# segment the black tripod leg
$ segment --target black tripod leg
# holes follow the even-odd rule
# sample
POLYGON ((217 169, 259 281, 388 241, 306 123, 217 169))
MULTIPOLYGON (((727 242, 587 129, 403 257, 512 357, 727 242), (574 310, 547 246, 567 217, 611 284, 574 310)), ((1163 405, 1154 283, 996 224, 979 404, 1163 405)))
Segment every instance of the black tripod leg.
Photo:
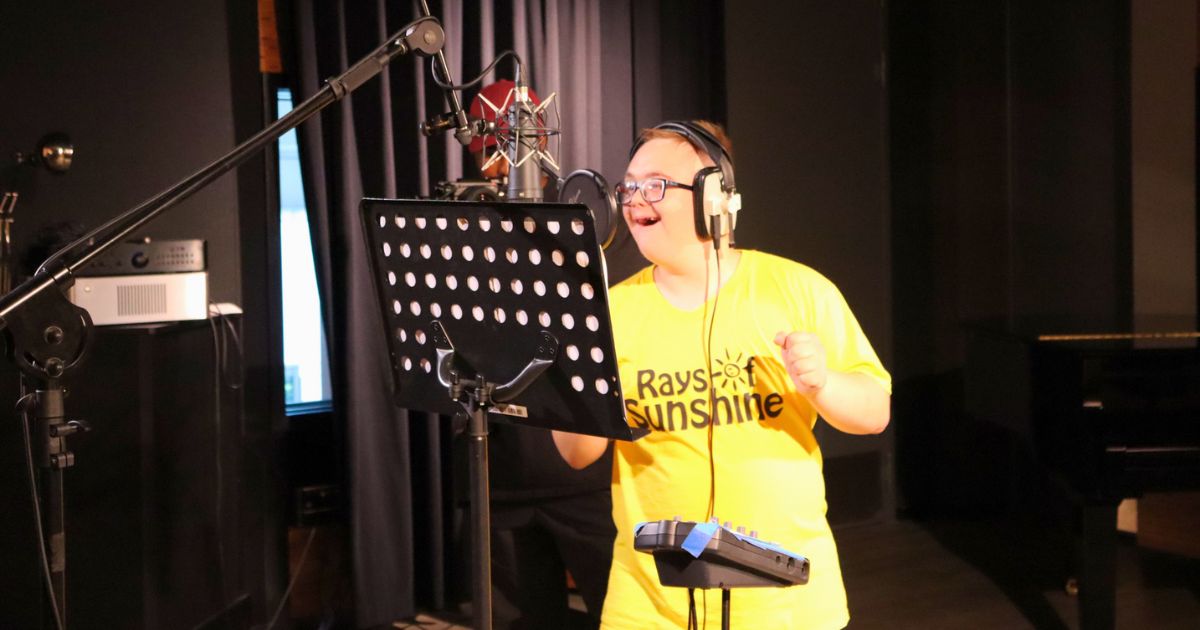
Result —
POLYGON ((730 589, 726 588, 722 590, 722 630, 730 630, 730 619, 731 593, 730 589))
POLYGON ((490 526, 490 502, 488 460, 488 429, 486 408, 478 407, 471 411, 468 429, 471 482, 471 510, 473 530, 473 599, 474 627, 478 630, 490 630, 492 624, 490 526))

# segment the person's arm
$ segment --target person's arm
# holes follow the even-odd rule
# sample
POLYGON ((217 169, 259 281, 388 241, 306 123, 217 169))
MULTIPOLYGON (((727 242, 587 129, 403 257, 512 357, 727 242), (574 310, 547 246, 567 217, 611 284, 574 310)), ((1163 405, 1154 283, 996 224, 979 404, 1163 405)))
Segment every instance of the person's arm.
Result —
POLYGON ((890 420, 890 395, 879 383, 865 373, 833 371, 828 368, 824 346, 815 334, 799 332, 778 332, 774 342, 780 346, 781 359, 798 392, 805 396, 829 424, 840 431, 853 434, 873 434, 883 432, 890 420))
POLYGON ((595 436, 563 432, 554 430, 552 436, 555 444, 564 460, 574 469, 582 469, 593 463, 603 455, 608 446, 609 440, 605 438, 595 436))

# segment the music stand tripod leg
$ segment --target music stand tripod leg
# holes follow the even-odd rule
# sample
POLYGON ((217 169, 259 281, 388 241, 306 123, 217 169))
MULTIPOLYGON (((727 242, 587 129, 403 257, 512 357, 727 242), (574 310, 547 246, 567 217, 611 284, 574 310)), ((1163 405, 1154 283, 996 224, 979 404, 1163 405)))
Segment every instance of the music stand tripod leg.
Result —
POLYGON ((439 381, 446 386, 451 399, 459 401, 468 413, 469 419, 467 428, 470 472, 473 563, 473 613, 475 629, 490 630, 492 624, 490 525, 490 492, 488 450, 488 410, 496 403, 503 403, 519 395, 552 365, 558 350, 558 339, 543 330, 532 358, 514 379, 504 384, 490 383, 481 373, 465 380, 460 372, 465 367, 457 363, 454 346, 440 321, 434 320, 431 324, 433 343, 437 350, 437 370, 439 381))
POLYGON ((731 590, 727 588, 722 588, 722 630, 730 630, 731 590))
POLYGON ((490 501, 488 455, 488 431, 487 408, 475 401, 470 409, 468 429, 469 447, 471 500, 470 507, 474 532, 472 544, 473 556, 473 607, 474 627, 483 630, 492 628, 490 521, 490 501))

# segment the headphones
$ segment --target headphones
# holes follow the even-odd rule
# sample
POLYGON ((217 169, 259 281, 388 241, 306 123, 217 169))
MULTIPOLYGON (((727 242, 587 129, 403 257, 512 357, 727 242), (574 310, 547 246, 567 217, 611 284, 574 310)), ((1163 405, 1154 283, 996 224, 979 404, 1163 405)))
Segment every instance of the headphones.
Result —
MULTIPOLYGON (((728 231, 733 245, 733 231, 736 227, 737 214, 741 208, 741 196, 736 190, 732 160, 721 143, 706 129, 690 121, 670 121, 659 124, 652 128, 674 133, 684 137, 692 145, 703 149, 715 166, 701 168, 695 175, 692 183, 694 224, 697 235, 702 239, 713 239, 715 248, 720 249, 720 235, 728 231)), ((630 160, 645 141, 638 140, 631 148, 630 160)))

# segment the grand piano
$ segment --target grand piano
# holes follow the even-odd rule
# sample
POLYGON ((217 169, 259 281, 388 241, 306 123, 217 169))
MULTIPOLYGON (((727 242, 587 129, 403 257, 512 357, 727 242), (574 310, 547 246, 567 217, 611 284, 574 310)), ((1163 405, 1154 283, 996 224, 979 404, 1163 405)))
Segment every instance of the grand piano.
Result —
POLYGON ((983 419, 998 423, 1029 443, 1036 458, 1050 476, 1067 486, 1080 512, 1080 555, 1076 567, 1079 586, 1080 623, 1083 630, 1110 629, 1115 625, 1116 515, 1119 502, 1145 493, 1200 489, 1200 352, 1197 333, 1082 335, 1013 335, 975 330, 969 337, 966 382, 968 411, 983 419))

